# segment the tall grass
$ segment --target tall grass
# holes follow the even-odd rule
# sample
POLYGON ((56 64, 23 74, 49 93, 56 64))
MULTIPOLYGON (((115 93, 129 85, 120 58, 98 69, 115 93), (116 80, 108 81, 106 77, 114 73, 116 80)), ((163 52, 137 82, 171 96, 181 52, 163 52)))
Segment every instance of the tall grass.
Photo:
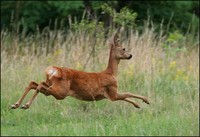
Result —
MULTIPOLYGON (((137 109, 125 102, 112 102, 108 100, 104 100, 97 102, 87 102, 81 101, 68 97, 64 100, 58 101, 51 97, 46 97, 40 93, 31 107, 27 110, 10 110, 9 106, 17 101, 25 88, 32 79, 38 82, 45 80, 44 70, 47 66, 52 65, 63 66, 86 71, 100 71, 106 68, 108 60, 109 48, 107 41, 108 37, 95 37, 86 33, 78 33, 71 31, 67 33, 60 31, 51 31, 46 28, 42 32, 32 36, 23 34, 17 35, 3 30, 1 34, 1 132, 2 135, 66 135, 149 135, 186 135, 195 136, 199 135, 199 47, 195 44, 199 44, 198 35, 194 41, 190 41, 189 36, 184 36, 184 42, 175 40, 171 48, 163 48, 169 38, 161 32, 159 36, 154 32, 154 28, 145 27, 145 31, 141 34, 136 31, 130 31, 130 35, 126 36, 122 33, 123 42, 121 43, 134 55, 131 60, 120 62, 118 79, 119 83, 119 92, 129 91, 141 95, 148 96, 151 104, 147 105, 137 100, 142 109, 137 109), (180 43, 184 45, 176 51, 177 47, 179 47, 180 43)), ((32 92, 29 93, 23 104, 30 98, 32 92)))

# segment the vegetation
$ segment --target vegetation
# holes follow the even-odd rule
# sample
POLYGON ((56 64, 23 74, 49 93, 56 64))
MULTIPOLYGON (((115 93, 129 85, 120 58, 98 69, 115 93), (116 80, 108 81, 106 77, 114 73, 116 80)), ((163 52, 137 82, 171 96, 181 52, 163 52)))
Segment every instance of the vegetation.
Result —
MULTIPOLYGON (((38 11, 45 10, 38 13, 39 17, 35 19, 38 23, 33 23, 34 33, 26 33, 31 28, 27 26, 22 27, 20 23, 31 25, 25 18, 21 20, 19 24, 13 24, 12 28, 3 27, 1 31, 1 135, 14 136, 34 136, 41 135, 50 136, 69 135, 73 136, 88 135, 102 135, 106 136, 111 135, 143 136, 147 135, 156 136, 180 136, 184 135, 191 136, 199 136, 199 29, 190 29, 196 24, 192 20, 187 27, 187 31, 183 33, 181 28, 174 29, 172 25, 165 25, 165 21, 161 22, 157 25, 153 21, 153 15, 151 15, 143 25, 139 26, 137 19, 144 13, 137 12, 129 7, 119 8, 118 5, 124 5, 120 1, 116 1, 99 4, 100 2, 92 2, 92 6, 98 5, 96 11, 103 11, 110 19, 107 28, 105 22, 99 18, 95 17, 92 20, 87 12, 83 12, 80 20, 72 15, 67 18, 68 27, 64 27, 65 21, 59 23, 59 15, 57 20, 52 20, 51 24, 44 27, 40 27, 40 18, 46 20, 42 15, 46 9, 53 10, 48 6, 52 4, 54 8, 59 7, 54 13, 45 16, 56 16, 56 13, 67 16, 73 6, 66 6, 65 3, 60 3, 45 1, 35 5, 32 2, 18 1, 5 3, 3 1, 1 6, 11 6, 13 3, 22 5, 27 4, 30 6, 38 6, 38 11), (131 60, 120 62, 118 79, 119 83, 119 92, 129 91, 133 93, 143 95, 148 97, 150 101, 150 105, 146 105, 139 100, 135 99, 141 106, 140 110, 127 103, 122 101, 112 102, 108 100, 104 100, 96 102, 85 102, 69 97, 61 101, 57 100, 51 96, 47 97, 42 94, 39 94, 29 109, 25 110, 18 109, 12 110, 8 107, 17 101, 22 94, 29 81, 34 80, 38 82, 45 80, 44 70, 47 66, 54 65, 68 67, 89 72, 93 71, 97 72, 105 69, 108 62, 109 48, 107 41, 118 28, 121 33, 122 44, 134 55, 131 60), (109 6, 111 3, 116 6, 115 9, 109 6)), ((73 13, 77 14, 83 5, 81 1, 77 1, 76 5, 72 2, 78 11, 73 13)), ((31 90, 23 104, 26 103, 33 93, 31 90)), ((177 25, 175 21, 171 19, 167 24, 172 24, 177 25)), ((13 14, 19 15, 19 21, 22 13, 15 14, 16 10, 13 14)), ((174 17, 181 15, 174 12, 174 17)))
MULTIPOLYGON (((127 103, 121 102, 112 102, 108 100, 103 100, 99 102, 84 102, 68 97, 62 101, 56 101, 53 97, 49 97, 39 94, 30 109, 26 110, 10 110, 9 105, 13 104, 21 95, 30 80, 42 81, 45 77, 43 71, 47 66, 52 65, 64 66, 87 71, 100 71, 106 68, 108 58, 109 50, 104 38, 97 39, 95 57, 89 57, 93 50, 90 44, 97 38, 77 34, 73 32, 67 35, 60 32, 48 32, 50 38, 46 39, 40 34, 34 37, 27 36, 18 41, 12 39, 13 36, 6 33, 1 36, 2 41, 1 64, 1 128, 2 135, 97 135, 199 135, 199 79, 199 64, 198 59, 199 55, 199 51, 196 46, 175 52, 168 52, 175 49, 166 50, 161 46, 166 43, 165 37, 155 38, 155 34, 152 29, 147 29, 140 37, 137 32, 132 32, 130 37, 126 38, 123 42, 134 55, 133 59, 126 61, 121 61, 118 78, 119 82, 119 87, 121 92, 129 91, 138 94, 144 95, 149 97, 152 104, 148 105, 138 102, 142 105, 141 109, 137 109, 127 103), (6 47, 9 45, 16 46, 11 56, 6 47), (54 44, 53 52, 47 52, 49 44, 54 44), (22 45, 28 45, 21 49, 22 45)), ((178 40, 172 45, 178 47, 179 43, 178 40)), ((187 43, 192 47, 191 43, 187 43)), ((27 99, 22 103, 26 103, 27 99)), ((170 36, 167 41, 171 38, 170 36)))
MULTIPOLYGON (((163 25, 168 31, 172 32, 178 29, 183 33, 186 33, 188 30, 188 26, 191 25, 190 31, 191 30, 196 30, 199 26, 198 19, 199 21, 199 1, 120 1, 122 0, 114 1, 87 1, 85 0, 81 1, 32 1, 1 1, 1 28, 10 28, 12 31, 18 24, 21 29, 25 28, 27 32, 36 32, 38 26, 42 31, 48 25, 52 30, 61 25, 62 29, 65 28, 69 28, 70 24, 69 20, 72 16, 72 20, 76 20, 79 23, 83 16, 82 14, 84 10, 87 14, 87 18, 91 20, 97 19, 105 24, 105 28, 110 27, 112 22, 112 18, 110 14, 105 12, 101 7, 107 5, 113 8, 117 13, 121 10, 125 11, 127 8, 137 13, 136 23, 138 29, 142 29, 144 23, 147 19, 147 17, 151 17, 152 21, 158 26, 163 19, 163 25), (54 22, 57 22, 55 27, 54 22), (192 20, 193 25, 190 24, 192 20)), ((120 19, 124 18, 119 14, 119 20, 115 21, 121 23, 120 19)))

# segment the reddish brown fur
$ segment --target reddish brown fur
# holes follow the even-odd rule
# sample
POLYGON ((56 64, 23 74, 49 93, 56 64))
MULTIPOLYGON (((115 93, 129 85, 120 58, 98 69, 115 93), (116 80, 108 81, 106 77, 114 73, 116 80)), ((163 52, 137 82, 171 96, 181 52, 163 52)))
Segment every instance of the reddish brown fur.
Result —
POLYGON ((120 45, 117 42, 118 35, 116 33, 110 43, 111 48, 110 51, 110 55, 109 59, 108 66, 104 71, 97 73, 92 73, 75 70, 68 68, 53 66, 48 67, 45 71, 46 75, 46 81, 38 84, 32 80, 29 85, 20 99, 10 107, 14 109, 18 108, 27 94, 32 88, 36 90, 34 94, 30 100, 26 104, 21 107, 24 109, 28 109, 39 92, 47 96, 51 95, 60 100, 68 96, 71 96, 80 100, 89 101, 97 101, 102 99, 107 98, 113 101, 119 100, 123 100, 132 104, 139 109, 139 105, 134 101, 127 99, 130 97, 142 99, 145 103, 149 104, 149 103, 146 97, 132 94, 130 93, 119 94, 117 90, 118 85, 116 77, 117 76, 118 66, 120 59, 129 59, 133 56, 130 54, 120 45))

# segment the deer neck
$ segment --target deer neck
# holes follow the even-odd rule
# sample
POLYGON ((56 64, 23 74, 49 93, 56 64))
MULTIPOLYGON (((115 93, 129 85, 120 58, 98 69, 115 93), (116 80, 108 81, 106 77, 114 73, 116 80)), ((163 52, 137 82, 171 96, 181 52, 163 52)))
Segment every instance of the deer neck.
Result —
POLYGON ((115 55, 113 50, 112 49, 111 47, 110 54, 108 64, 106 71, 107 71, 112 74, 112 75, 117 76, 118 70, 118 65, 120 61, 120 60, 115 58, 115 55))

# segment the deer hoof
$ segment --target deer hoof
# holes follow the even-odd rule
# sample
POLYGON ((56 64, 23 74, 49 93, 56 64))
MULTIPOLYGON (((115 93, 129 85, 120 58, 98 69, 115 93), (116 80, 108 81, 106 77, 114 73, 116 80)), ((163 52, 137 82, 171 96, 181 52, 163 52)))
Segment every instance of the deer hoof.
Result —
POLYGON ((133 104, 136 108, 140 108, 141 107, 137 104, 133 104))
POLYGON ((17 103, 14 104, 10 106, 11 109, 15 109, 19 107, 19 104, 17 103))
POLYGON ((147 98, 145 96, 143 99, 143 102, 147 103, 145 104, 150 104, 147 98))
POLYGON ((21 109, 28 109, 29 108, 29 104, 26 104, 22 106, 21 109))

